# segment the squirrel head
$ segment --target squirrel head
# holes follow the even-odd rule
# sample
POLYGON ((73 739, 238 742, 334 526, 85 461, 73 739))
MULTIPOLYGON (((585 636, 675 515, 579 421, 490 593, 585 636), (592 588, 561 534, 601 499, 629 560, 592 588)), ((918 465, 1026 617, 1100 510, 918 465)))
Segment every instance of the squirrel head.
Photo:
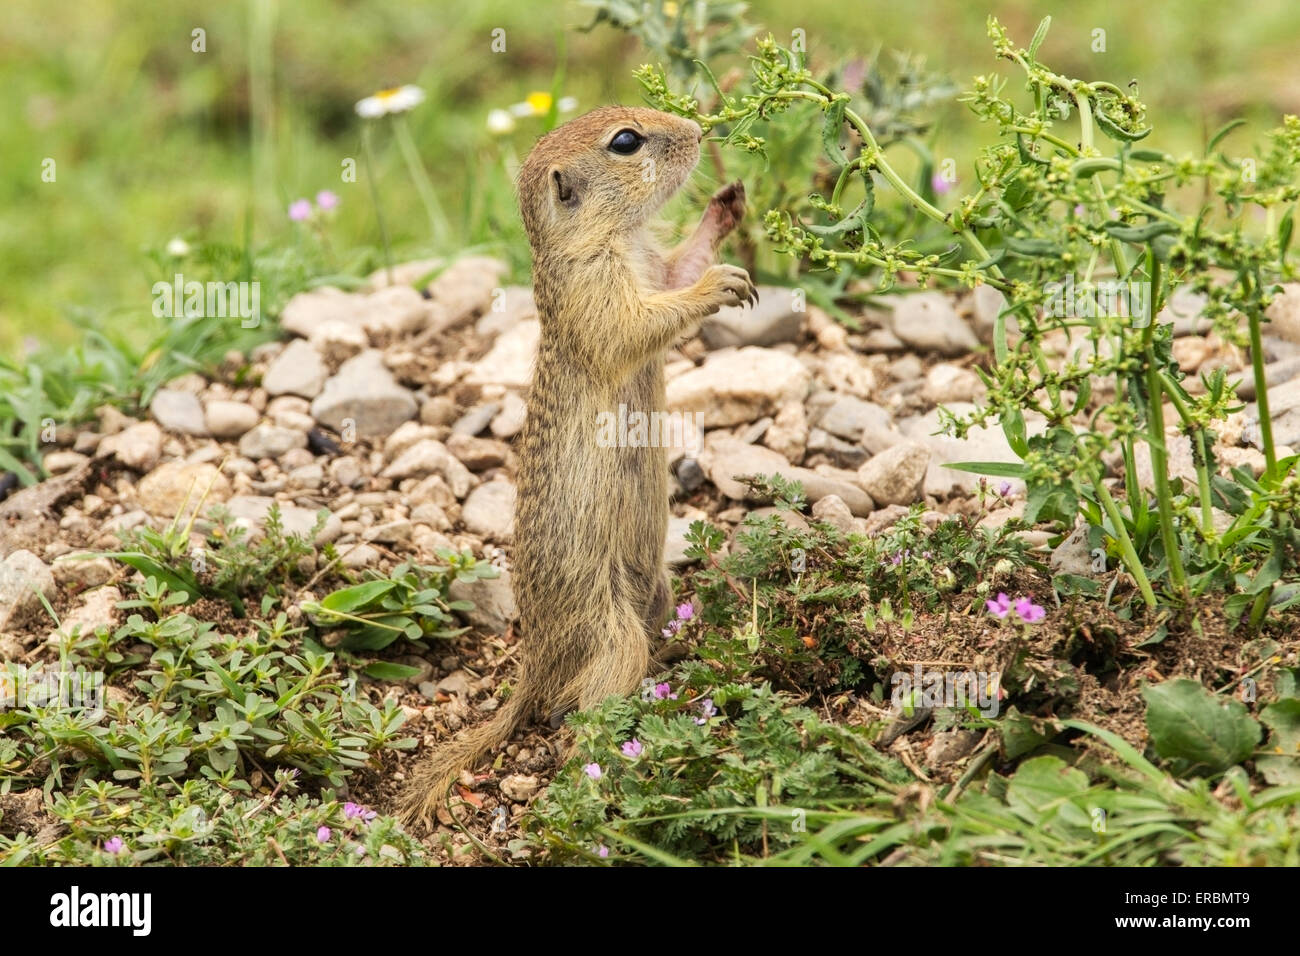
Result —
POLYGON ((518 174, 518 193, 523 222, 535 255, 567 249, 575 245, 604 246, 606 240, 638 231, 682 185, 699 160, 702 131, 696 122, 653 109, 615 106, 595 109, 562 125, 542 137, 528 155, 518 174))

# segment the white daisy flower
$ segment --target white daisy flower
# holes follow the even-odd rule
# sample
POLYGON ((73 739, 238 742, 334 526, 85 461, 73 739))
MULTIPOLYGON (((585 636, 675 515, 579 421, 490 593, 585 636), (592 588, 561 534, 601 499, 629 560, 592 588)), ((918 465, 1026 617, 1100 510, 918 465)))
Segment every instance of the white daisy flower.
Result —
POLYGON ((167 254, 175 258, 183 258, 189 254, 190 248, 187 242, 183 239, 179 237, 175 237, 168 242, 165 248, 167 254))
MULTIPOLYGON (((553 101, 551 94, 543 91, 536 91, 531 93, 526 97, 525 101, 511 105, 508 109, 510 114, 516 117, 544 116, 550 111, 553 101)), ((557 112, 564 113, 573 111, 577 105, 577 100, 573 97, 563 97, 557 103, 557 112)))
POLYGON ((355 108, 359 116, 369 119, 376 118, 389 114, 407 112, 424 101, 426 93, 420 88, 412 84, 382 90, 357 102, 355 108))
POLYGON ((494 135, 506 135, 512 132, 516 127, 515 118, 509 111, 502 109, 492 109, 487 116, 487 130, 494 135))

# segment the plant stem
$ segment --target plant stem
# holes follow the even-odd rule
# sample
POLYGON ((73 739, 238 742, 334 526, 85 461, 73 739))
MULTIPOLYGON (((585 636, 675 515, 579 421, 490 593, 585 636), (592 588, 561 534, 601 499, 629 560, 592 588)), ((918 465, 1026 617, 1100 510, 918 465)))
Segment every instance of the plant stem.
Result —
POLYGON ((1182 596, 1186 597, 1186 579, 1174 522, 1171 489, 1168 476, 1168 460, 1165 439, 1161 382, 1153 348, 1148 344, 1143 350, 1148 396, 1148 438, 1158 510, 1160 530, 1168 564, 1171 584, 1182 596))
POLYGON ((1123 561, 1149 608, 1154 610, 1156 606, 1156 598, 1152 587, 1124 525, 1122 517, 1114 500, 1105 486, 1104 481, 1099 478, 1093 484, 1097 492, 1098 498, 1112 523, 1115 538, 1119 546, 1123 561))
POLYGON ((1258 307, 1254 306, 1247 310, 1250 339, 1252 369, 1256 386, 1256 400, 1262 445, 1266 460, 1265 476, 1271 480, 1276 477, 1277 465, 1272 429, 1262 341, 1260 316, 1258 307))
POLYGON ((444 249, 449 232, 449 226, 420 158, 405 115, 399 114, 392 117, 398 141, 410 174, 420 196, 428 217, 433 241, 436 248, 440 250, 444 249))
POLYGON ((384 254, 387 277, 390 286, 394 284, 391 250, 388 235, 384 221, 381 203, 377 185, 377 168, 374 160, 371 142, 371 124, 367 121, 362 124, 362 135, 363 155, 366 165, 366 177, 374 206, 384 254))

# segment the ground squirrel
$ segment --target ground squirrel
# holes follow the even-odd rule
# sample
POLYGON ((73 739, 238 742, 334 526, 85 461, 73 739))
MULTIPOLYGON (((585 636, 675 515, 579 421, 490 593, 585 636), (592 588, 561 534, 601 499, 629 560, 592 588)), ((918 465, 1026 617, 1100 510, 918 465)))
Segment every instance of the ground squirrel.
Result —
POLYGON ((402 800, 406 818, 429 817, 459 771, 472 766, 537 711, 557 723, 566 712, 636 690, 650 668, 651 642, 663 624, 672 597, 663 558, 668 516, 668 467, 663 447, 603 447, 597 439, 598 417, 620 406, 649 413, 665 406, 663 367, 666 350, 717 309, 755 301, 757 292, 743 268, 711 264, 718 244, 744 213, 744 187, 738 181, 716 192, 694 234, 669 253, 659 251, 648 229, 655 212, 681 187, 698 162, 702 129, 691 121, 647 108, 606 107, 576 118, 541 138, 519 170, 518 191, 523 221, 533 251, 535 297, 542 333, 520 444, 513 580, 522 624, 521 665, 511 695, 492 721, 458 736, 419 767, 402 800))

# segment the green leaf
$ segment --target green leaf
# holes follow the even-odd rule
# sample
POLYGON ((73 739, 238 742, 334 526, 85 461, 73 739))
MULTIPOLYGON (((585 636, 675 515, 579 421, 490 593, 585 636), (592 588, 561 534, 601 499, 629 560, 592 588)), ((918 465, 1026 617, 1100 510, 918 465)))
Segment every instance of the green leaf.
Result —
POLYGON ((959 462, 946 464, 945 467, 966 472, 998 477, 1024 478, 1026 474, 1024 463, 996 462, 959 462))
POLYGON ((397 582, 385 579, 379 579, 344 588, 333 592, 320 601, 320 606, 326 610, 350 613, 369 604, 373 601, 396 587, 397 582))
POLYGON ((419 674, 421 669, 386 661, 376 661, 366 666, 363 671, 367 676, 379 680, 393 681, 406 680, 419 674))
POLYGON ((1239 701, 1218 697, 1207 690, 1197 681, 1181 678, 1145 687, 1142 692, 1147 704, 1146 723, 1156 752, 1166 758, 1186 762, 1194 769, 1212 773, 1221 772, 1249 758, 1259 739, 1262 729, 1239 701))
POLYGON ((1206 155, 1210 154, 1223 139, 1234 130, 1246 123, 1246 119, 1240 117, 1230 121, 1223 126, 1212 136, 1207 145, 1206 150, 1206 155))
POLYGON ((1273 732, 1264 749, 1272 752, 1255 758, 1256 767, 1271 785, 1289 785, 1300 784, 1300 699, 1286 698, 1269 705, 1261 712, 1261 719, 1273 732))
POLYGON ((178 572, 149 556, 139 552, 110 552, 105 557, 113 558, 139 571, 147 577, 151 576, 166 584, 169 590, 179 593, 186 595, 186 603, 191 603, 201 597, 201 590, 192 572, 186 567, 185 572, 178 572))
POLYGON ((1027 50, 1029 63, 1035 63, 1037 52, 1045 38, 1049 29, 1051 22, 1051 17, 1047 16, 1040 22, 1027 50))
POLYGON ((845 165, 846 161, 840 142, 843 132, 844 118, 848 103, 848 97, 837 97, 826 107, 821 139, 823 151, 830 160, 837 168, 845 165))

